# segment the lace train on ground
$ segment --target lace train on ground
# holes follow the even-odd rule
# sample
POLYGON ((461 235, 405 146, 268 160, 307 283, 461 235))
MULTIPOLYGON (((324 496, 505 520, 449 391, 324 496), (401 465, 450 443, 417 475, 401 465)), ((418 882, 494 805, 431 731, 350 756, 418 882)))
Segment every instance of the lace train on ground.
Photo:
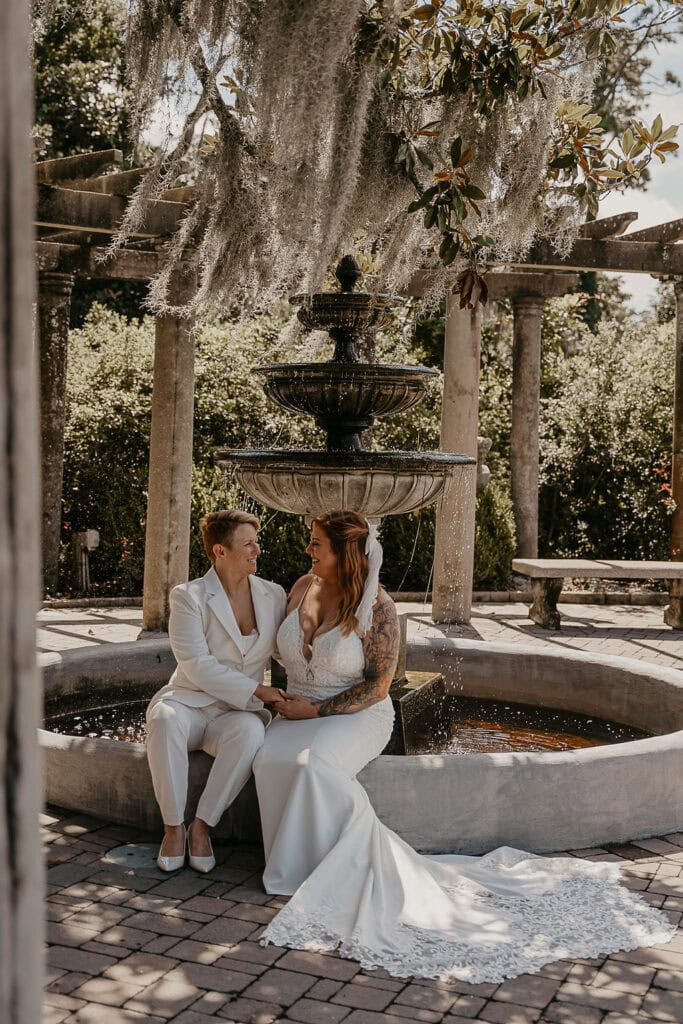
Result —
POLYGON ((493 983, 540 970, 545 964, 562 959, 591 958, 620 950, 624 951, 669 941, 676 929, 664 916, 620 883, 618 867, 610 876, 578 873, 568 876, 554 892, 528 898, 469 892, 472 907, 484 908, 496 917, 503 933, 497 941, 487 941, 483 933, 479 939, 458 941, 441 932, 395 921, 385 943, 369 944, 362 925, 346 936, 330 929, 337 915, 334 905, 329 904, 309 912, 293 899, 268 925, 262 942, 312 951, 337 951, 342 957, 357 960, 364 969, 383 968, 395 977, 454 978, 473 984, 493 983))

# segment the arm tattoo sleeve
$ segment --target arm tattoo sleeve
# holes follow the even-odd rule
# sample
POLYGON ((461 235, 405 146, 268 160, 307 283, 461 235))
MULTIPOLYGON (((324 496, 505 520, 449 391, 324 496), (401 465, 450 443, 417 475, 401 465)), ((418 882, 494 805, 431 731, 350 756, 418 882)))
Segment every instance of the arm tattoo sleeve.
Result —
POLYGON ((395 606, 391 600, 384 600, 374 612, 372 627, 364 640, 365 666, 363 681, 334 696, 327 699, 318 705, 318 715, 322 717, 339 714, 351 714, 377 703, 385 697, 393 679, 398 658, 399 629, 395 606))

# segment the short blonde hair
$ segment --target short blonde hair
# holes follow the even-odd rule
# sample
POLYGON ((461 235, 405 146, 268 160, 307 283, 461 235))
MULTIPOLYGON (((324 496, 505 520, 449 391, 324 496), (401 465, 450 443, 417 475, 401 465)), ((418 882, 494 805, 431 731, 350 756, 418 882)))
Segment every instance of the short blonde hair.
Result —
POLYGON ((230 548, 232 536, 239 525, 246 524, 252 525, 257 532, 260 528, 260 521, 255 516, 240 510, 228 509, 205 514, 200 520, 199 526, 205 550, 210 561, 214 564, 215 558, 213 551, 214 544, 222 544, 230 548))

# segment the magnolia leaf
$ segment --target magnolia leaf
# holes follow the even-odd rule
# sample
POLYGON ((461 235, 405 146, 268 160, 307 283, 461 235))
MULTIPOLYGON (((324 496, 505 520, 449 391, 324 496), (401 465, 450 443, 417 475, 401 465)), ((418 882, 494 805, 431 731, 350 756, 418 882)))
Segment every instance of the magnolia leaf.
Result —
POLYGON ((431 157, 422 149, 415 146, 414 149, 420 162, 431 170, 434 166, 431 157))
POLYGON ((461 192, 469 199, 482 200, 486 199, 486 194, 478 187, 472 183, 468 183, 462 187, 461 192))
POLYGON ((567 153, 555 158, 549 162, 549 167, 552 169, 567 169, 573 167, 575 163, 575 153, 567 153))
POLYGON ((430 229, 436 223, 437 210, 437 206, 432 206, 426 211, 424 219, 423 224, 426 229, 430 229))
POLYGON ((451 236, 448 232, 442 239, 439 249, 439 258, 443 260, 444 257, 447 252, 451 242, 451 236))
POLYGON ((462 147, 462 139, 458 136, 451 142, 450 151, 450 158, 454 167, 458 166, 461 157, 462 147))
POLYGON ((453 190, 451 197, 451 207, 455 213, 457 220, 461 222, 465 220, 468 212, 465 204, 458 191, 453 190))

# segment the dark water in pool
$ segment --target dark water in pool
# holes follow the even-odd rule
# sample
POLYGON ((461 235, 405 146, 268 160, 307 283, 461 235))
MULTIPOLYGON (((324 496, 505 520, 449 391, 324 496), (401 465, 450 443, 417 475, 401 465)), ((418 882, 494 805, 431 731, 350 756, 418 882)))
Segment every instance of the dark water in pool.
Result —
POLYGON ((577 713, 508 702, 449 696, 439 724, 425 750, 449 754, 481 753, 521 751, 534 752, 571 750, 630 741, 645 738, 651 734, 632 727, 598 718, 577 713))
MULTIPOLYGON (((431 733, 423 737, 419 748, 426 753, 456 754, 524 751, 528 752, 561 751, 623 742, 644 738, 650 734, 634 728, 593 717, 535 706, 472 698, 448 696, 435 711, 435 723, 431 733)), ((145 699, 53 715, 46 718, 45 729, 62 734, 107 739, 117 742, 145 742, 145 699)))

